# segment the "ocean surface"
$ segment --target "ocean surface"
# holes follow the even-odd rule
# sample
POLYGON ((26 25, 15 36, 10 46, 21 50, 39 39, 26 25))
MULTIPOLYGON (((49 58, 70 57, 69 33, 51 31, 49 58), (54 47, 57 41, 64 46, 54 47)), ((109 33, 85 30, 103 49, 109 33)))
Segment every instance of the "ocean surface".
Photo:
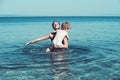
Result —
POLYGON ((67 16, 65 17, 0 17, 0 80, 120 80, 120 17, 78 17, 80 16, 72 17, 67 16), (49 34, 52 30, 52 28, 51 24, 53 20, 58 20, 61 24, 63 20, 64 21, 69 21, 71 25, 72 29, 70 29, 69 34, 69 47, 66 51, 62 51, 51 53, 46 53, 45 50, 50 44, 51 42, 49 39, 44 41, 39 42, 26 46, 24 44, 29 41, 36 38, 49 34))

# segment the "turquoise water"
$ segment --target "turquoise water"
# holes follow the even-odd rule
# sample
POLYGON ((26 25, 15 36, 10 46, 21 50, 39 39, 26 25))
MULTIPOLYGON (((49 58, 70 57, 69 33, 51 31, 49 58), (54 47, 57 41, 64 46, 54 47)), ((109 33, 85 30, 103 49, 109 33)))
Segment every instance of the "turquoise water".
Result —
POLYGON ((120 80, 120 47, 119 49, 120 43, 120 18, 115 17, 115 18, 112 17, 108 18, 104 17, 100 18, 78 17, 68 17, 52 18, 48 17, 42 18, 33 18, 35 19, 28 17, 30 18, 0 18, 0 80, 120 80), (41 36, 46 35, 52 31, 52 29, 51 24, 54 19, 58 19, 60 22, 66 20, 68 20, 71 24, 72 28, 69 32, 69 49, 65 51, 54 52, 50 54, 46 53, 45 50, 49 45, 50 44, 50 40, 42 41, 28 46, 24 46, 24 44, 28 41, 41 36))

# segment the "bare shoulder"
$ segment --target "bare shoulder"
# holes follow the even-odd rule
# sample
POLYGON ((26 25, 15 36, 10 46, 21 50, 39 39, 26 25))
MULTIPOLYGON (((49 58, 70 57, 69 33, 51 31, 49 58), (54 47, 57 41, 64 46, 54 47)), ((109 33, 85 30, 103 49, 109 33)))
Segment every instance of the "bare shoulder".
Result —
POLYGON ((57 33, 56 32, 56 31, 52 31, 51 34, 57 33))

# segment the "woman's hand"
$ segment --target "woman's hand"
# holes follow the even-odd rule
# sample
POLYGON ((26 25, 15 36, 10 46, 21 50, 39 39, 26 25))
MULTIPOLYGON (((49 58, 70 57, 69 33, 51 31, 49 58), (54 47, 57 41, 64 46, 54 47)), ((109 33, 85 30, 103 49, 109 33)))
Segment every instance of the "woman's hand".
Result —
POLYGON ((30 43, 31 45, 31 41, 30 41, 26 43, 25 42, 25 46, 29 45, 30 43))

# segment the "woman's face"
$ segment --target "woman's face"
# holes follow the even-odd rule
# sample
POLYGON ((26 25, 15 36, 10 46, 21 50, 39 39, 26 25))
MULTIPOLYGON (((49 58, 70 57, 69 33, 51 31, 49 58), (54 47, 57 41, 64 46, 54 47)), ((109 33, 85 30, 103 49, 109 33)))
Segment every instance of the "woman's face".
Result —
POLYGON ((54 29, 56 30, 60 28, 60 26, 58 22, 54 22, 54 29))

